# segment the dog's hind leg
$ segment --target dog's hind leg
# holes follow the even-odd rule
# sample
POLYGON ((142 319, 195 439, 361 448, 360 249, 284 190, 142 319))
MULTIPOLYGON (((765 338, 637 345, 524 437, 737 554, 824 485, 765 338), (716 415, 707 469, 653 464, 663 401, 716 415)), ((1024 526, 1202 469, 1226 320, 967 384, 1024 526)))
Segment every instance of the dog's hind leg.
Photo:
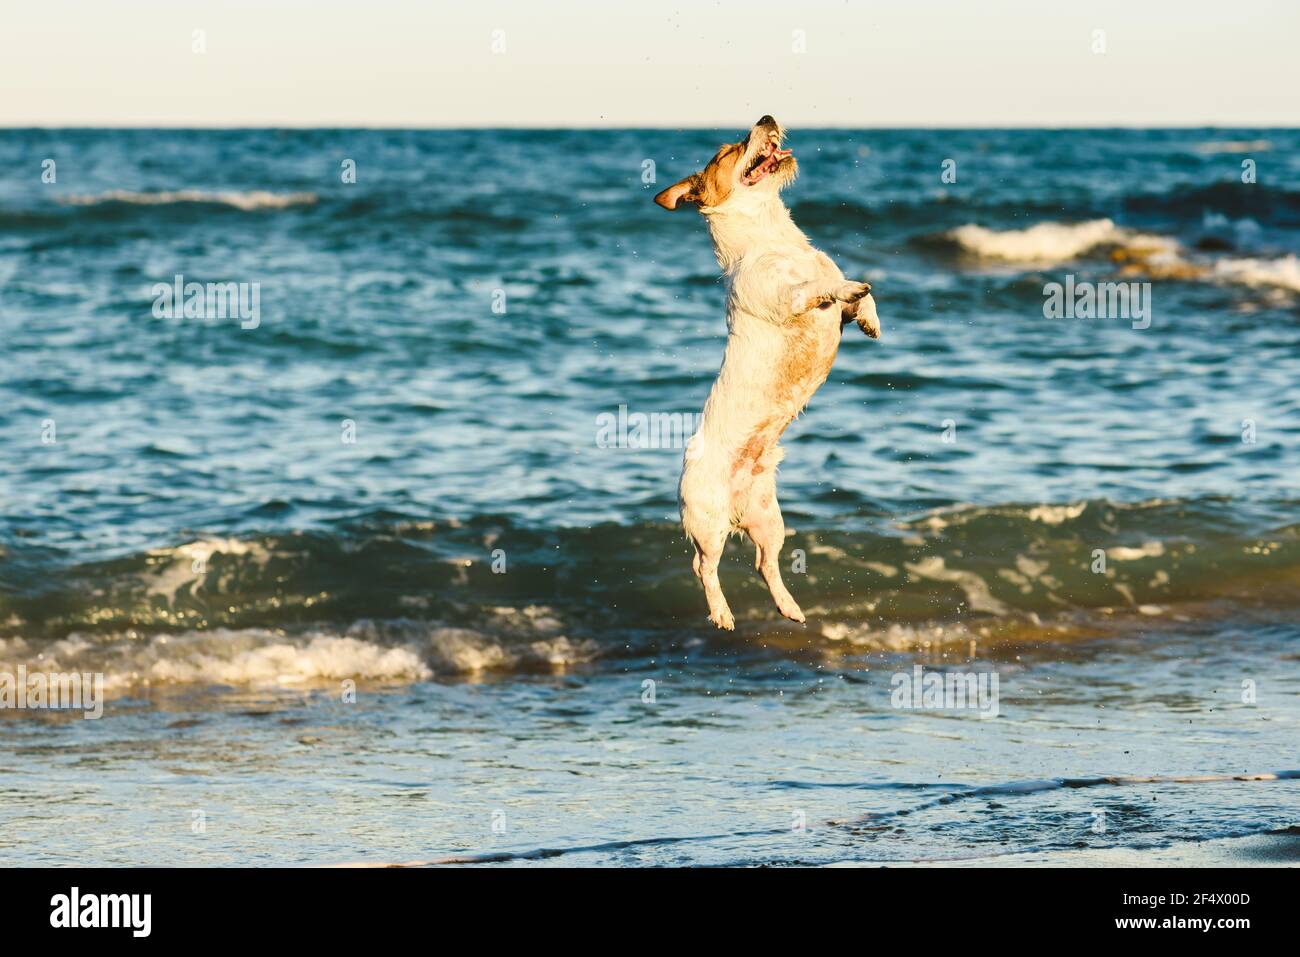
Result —
POLYGON ((725 530, 720 534, 692 538, 695 548, 693 566, 695 573, 703 585, 709 609, 709 618, 719 628, 725 630, 734 630, 735 624, 733 615, 723 594, 718 576, 718 568, 727 536, 725 530))
MULTIPOLYGON (((783 582, 779 566, 780 553, 784 543, 785 529, 775 491, 775 463, 765 464, 764 472, 756 476, 744 516, 744 529, 756 546, 756 566, 762 575, 781 614, 794 621, 802 623, 805 617, 783 582)), ((779 452, 772 458, 779 458, 779 452)))

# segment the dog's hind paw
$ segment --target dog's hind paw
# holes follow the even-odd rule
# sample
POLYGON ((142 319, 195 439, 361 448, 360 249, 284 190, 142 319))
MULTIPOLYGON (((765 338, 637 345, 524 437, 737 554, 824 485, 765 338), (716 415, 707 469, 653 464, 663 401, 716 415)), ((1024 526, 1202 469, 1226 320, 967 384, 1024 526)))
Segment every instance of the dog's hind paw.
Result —
POLYGON ((798 623, 805 623, 806 619, 800 607, 794 599, 782 588, 781 593, 773 595, 778 610, 782 616, 798 623))
POLYGON ((789 620, 799 623, 805 623, 806 619, 803 613, 797 604, 792 602, 788 605, 778 606, 780 613, 789 620))
POLYGON ((734 617, 729 609, 725 608, 715 613, 711 612, 708 619, 715 624, 718 629, 729 631, 734 631, 735 625, 734 617))

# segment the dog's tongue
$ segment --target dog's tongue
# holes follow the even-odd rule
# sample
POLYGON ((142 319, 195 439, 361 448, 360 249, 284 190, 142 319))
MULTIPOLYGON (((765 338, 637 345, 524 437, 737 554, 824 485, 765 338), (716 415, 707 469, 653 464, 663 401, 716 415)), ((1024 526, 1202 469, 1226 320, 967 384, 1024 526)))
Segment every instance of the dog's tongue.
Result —
POLYGON ((792 150, 784 150, 774 146, 759 165, 745 178, 745 182, 752 185, 760 181, 778 164, 784 159, 792 155, 792 150))

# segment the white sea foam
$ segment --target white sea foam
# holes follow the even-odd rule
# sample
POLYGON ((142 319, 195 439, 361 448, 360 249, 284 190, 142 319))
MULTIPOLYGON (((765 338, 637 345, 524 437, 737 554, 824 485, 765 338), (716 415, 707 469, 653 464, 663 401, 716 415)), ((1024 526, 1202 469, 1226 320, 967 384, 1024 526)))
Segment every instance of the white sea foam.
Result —
POLYGON ((1214 265, 1213 275, 1218 279, 1258 288, 1265 287, 1277 288, 1300 292, 1300 258, 1292 254, 1277 259, 1243 258, 1218 260, 1214 265))
POLYGON ((1034 521, 1049 525, 1059 525, 1067 521, 1073 520, 1081 516, 1088 506, 1087 500, 1067 505, 1039 505, 1032 508, 1026 513, 1026 517, 1034 521))
POLYGON ((124 190, 114 190, 98 194, 74 195, 67 197, 62 201, 70 205, 91 206, 114 202, 141 205, 163 205, 183 203, 203 203, 227 205, 246 211, 265 209, 283 209, 291 206, 312 204, 318 201, 317 195, 309 192, 287 193, 275 193, 260 190, 246 191, 214 191, 190 190, 143 192, 124 190))
MULTIPOLYGON (((40 648, 39 660, 43 667, 74 668, 105 673, 105 688, 118 693, 133 687, 191 683, 264 686, 290 686, 352 679, 363 682, 396 682, 422 680, 433 676, 429 665, 413 649, 372 644, 355 638, 315 633, 292 638, 265 629, 218 630, 149 637, 72 635, 40 648)), ((29 643, 7 649, 15 658, 28 657, 36 648, 29 643)))
POLYGON ((833 642, 841 642, 855 649, 867 649, 903 653, 926 647, 954 645, 965 646, 978 636, 961 623, 947 625, 890 623, 886 625, 878 625, 860 621, 830 621, 819 624, 821 637, 833 642))
POLYGON ((1059 263, 1076 257, 1105 244, 1123 243, 1131 234, 1108 220, 1089 220, 1085 222, 1045 222, 1023 229, 996 230, 973 224, 957 227, 947 236, 968 252, 990 259, 1000 259, 1017 263, 1059 263))
POLYGON ((258 543, 229 538, 200 539, 169 549, 157 550, 150 553, 151 558, 159 559, 159 570, 147 584, 147 593, 161 595, 173 605, 179 591, 184 588, 192 594, 206 574, 208 563, 214 555, 223 554, 253 557, 258 565, 264 565, 270 556, 258 543))
POLYGON ((1151 233, 1145 233, 1115 225, 1113 220, 1087 220, 1082 222, 1044 222, 1022 229, 988 229, 973 222, 949 231, 948 238, 972 254, 1009 263, 1032 263, 1041 265, 1065 262, 1101 248, 1119 247, 1142 260, 1158 264, 1174 264, 1180 261, 1178 241, 1151 233))
POLYGON ((958 527, 979 519, 994 516, 1015 518, 1020 517, 1047 525, 1059 525, 1077 518, 1087 509, 1089 502, 1086 500, 1068 504, 1040 504, 1026 508, 1018 505, 985 507, 967 506, 947 507, 913 520, 897 523, 901 529, 924 528, 929 531, 941 532, 951 527, 958 527))
POLYGON ((1162 557, 1165 553, 1164 544, 1158 541, 1153 541, 1136 548, 1120 546, 1112 546, 1106 550, 1107 558, 1114 561, 1130 561, 1153 557, 1162 557))
POLYGON ((1111 219, 1098 219, 1073 224, 1044 222, 1023 229, 995 230, 974 224, 961 226, 945 234, 965 251, 987 259, 1043 265, 1065 262, 1095 250, 1109 248, 1123 250, 1122 260, 1132 268, 1158 278, 1234 283, 1262 289, 1277 289, 1300 292, 1300 258, 1293 254, 1277 258, 1224 258, 1211 261, 1186 258, 1179 243, 1171 238, 1139 232, 1115 225, 1111 219))
POLYGON ((405 683, 428 680, 437 675, 469 675, 492 670, 555 670, 594 659, 598 649, 593 642, 572 640, 565 635, 540 632, 522 636, 418 622, 359 622, 343 634, 319 631, 291 635, 265 628, 227 629, 154 636, 74 634, 52 643, 38 645, 20 638, 0 639, 0 665, 37 664, 44 670, 88 670, 105 674, 105 688, 118 693, 136 687, 196 684, 267 687, 321 686, 351 679, 358 682, 405 683))
POLYGON ((199 641, 172 639, 154 649, 160 656, 140 675, 150 683, 215 683, 235 685, 289 685, 348 679, 367 681, 411 681, 432 678, 432 671, 411 648, 386 648, 348 637, 319 635, 300 645, 269 633, 215 634, 233 640, 213 641, 211 633, 202 635, 199 641))

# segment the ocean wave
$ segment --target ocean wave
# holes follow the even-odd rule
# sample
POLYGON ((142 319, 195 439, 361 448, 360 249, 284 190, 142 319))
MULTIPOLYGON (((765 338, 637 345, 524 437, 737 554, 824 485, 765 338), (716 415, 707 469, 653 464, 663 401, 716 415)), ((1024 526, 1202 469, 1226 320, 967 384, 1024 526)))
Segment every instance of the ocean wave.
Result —
POLYGON ((1104 218, 1075 223, 1045 222, 1021 229, 994 230, 977 224, 967 224, 943 234, 962 251, 983 258, 1010 262, 1044 264, 1065 262, 1106 247, 1130 247, 1154 252, 1171 249, 1172 241, 1164 237, 1141 233, 1118 226, 1110 219, 1104 218))
MULTIPOLYGON (((600 525, 589 528, 534 528, 490 516, 458 521, 405 520, 389 515, 328 531, 198 539, 101 562, 82 563, 55 550, 6 541, 0 561, 0 650, 50 656, 73 665, 90 661, 147 682, 310 681, 350 673, 377 680, 552 669, 673 646, 685 636, 711 638, 686 546, 674 524, 600 525)), ((778 617, 743 545, 728 553, 721 574, 743 633, 778 653, 837 655, 978 643, 994 647, 1075 640, 1092 634, 1150 628, 1155 621, 1218 614, 1242 605, 1300 608, 1300 526, 1291 523, 1295 503, 1244 507, 1227 499, 1161 500, 1129 504, 1097 500, 956 507, 852 529, 800 528, 786 541, 785 562, 800 561, 788 581, 810 617, 805 629, 778 617)))
POLYGON ((262 190, 242 191, 209 191, 188 189, 171 191, 145 192, 114 190, 94 195, 74 195, 63 198, 62 203, 74 206, 98 206, 115 203, 122 204, 155 206, 188 203, 223 205, 246 211, 283 209, 294 206, 315 204, 319 197, 311 192, 277 193, 262 190))
POLYGON ((1175 243, 1165 248, 1152 250, 1135 247, 1118 248, 1111 251, 1110 259, 1118 266, 1122 277, 1133 278, 1203 282, 1229 286, 1239 286, 1278 293, 1300 292, 1300 262, 1294 254, 1273 258, 1255 257, 1212 257, 1188 255, 1175 243))
POLYGON ((1226 258, 1217 260, 1213 265, 1213 277, 1223 281, 1237 283, 1252 287, 1271 287, 1300 292, 1300 259, 1293 254, 1274 259, 1252 258, 1226 258))
POLYGON ((100 634, 78 632, 53 642, 33 642, 20 638, 0 639, 0 673, 14 673, 21 664, 28 671, 102 673, 109 692, 183 685, 217 685, 262 688, 329 688, 345 680, 373 684, 402 684, 442 677, 462 677, 494 672, 553 672, 594 659, 598 650, 591 642, 573 641, 559 634, 518 642, 469 628, 441 626, 407 620, 384 622, 361 621, 340 632, 312 629, 296 633, 262 628, 208 630, 146 636, 132 632, 100 634))
POLYGON ((1174 224, 1197 227, 1208 217, 1222 217, 1230 221, 1248 220, 1258 227, 1268 226, 1288 229, 1300 226, 1300 192, 1265 183, 1243 183, 1234 178, 1205 184, 1187 183, 1157 192, 1129 193, 1118 201, 1124 218, 1159 223, 1164 227, 1174 224))
POLYGON ((963 252, 987 260, 1038 267, 1067 263, 1092 254, 1103 255, 1124 277, 1190 281, 1300 292, 1300 260, 1293 254, 1277 257, 1219 257, 1191 253, 1175 238, 1119 227, 1107 218, 1072 224, 1046 222, 1022 229, 995 230, 971 223, 942 235, 963 252))

